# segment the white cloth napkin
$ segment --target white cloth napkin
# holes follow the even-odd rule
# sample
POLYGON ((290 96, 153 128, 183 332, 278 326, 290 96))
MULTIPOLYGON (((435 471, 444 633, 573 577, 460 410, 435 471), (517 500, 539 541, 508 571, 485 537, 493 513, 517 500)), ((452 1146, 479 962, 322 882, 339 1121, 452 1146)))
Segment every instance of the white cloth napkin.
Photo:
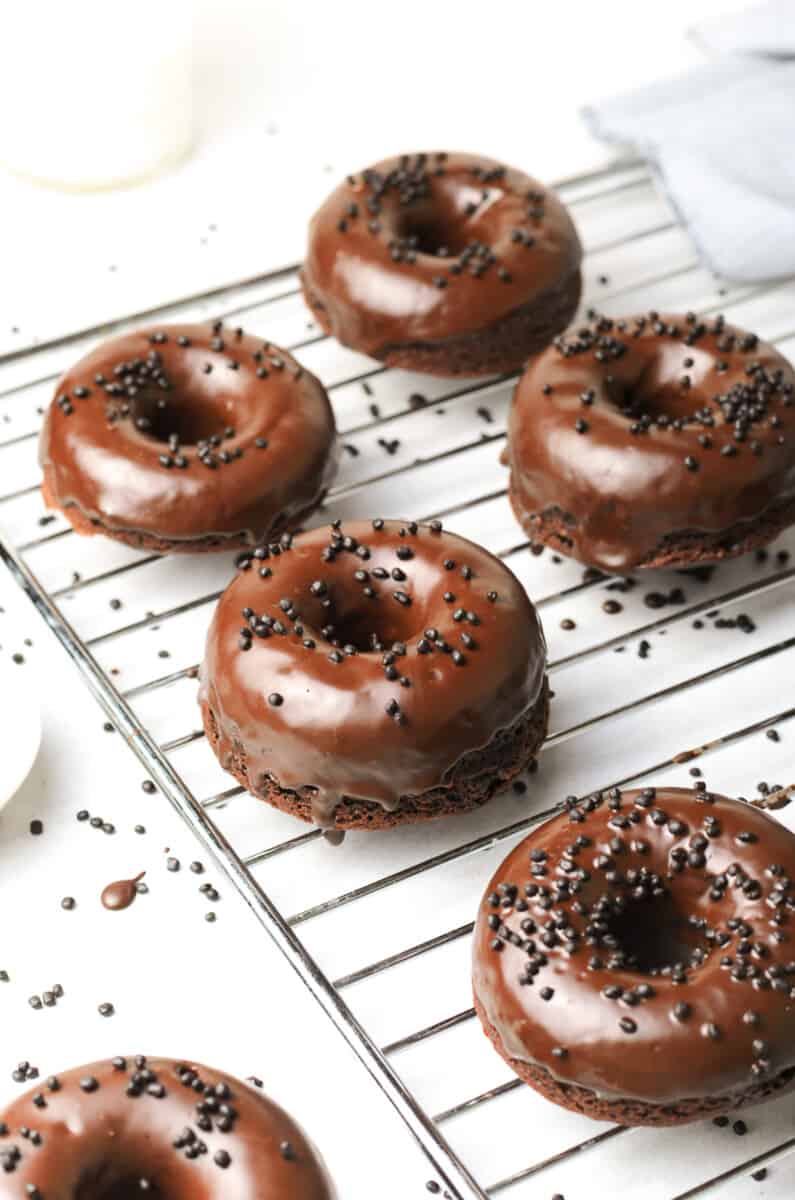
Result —
POLYGON ((708 265, 718 274, 737 281, 755 281, 795 274, 795 0, 772 0, 760 6, 705 23, 692 33, 713 56, 710 62, 681 76, 600 102, 583 112, 596 137, 630 145, 654 163, 672 200, 708 265))

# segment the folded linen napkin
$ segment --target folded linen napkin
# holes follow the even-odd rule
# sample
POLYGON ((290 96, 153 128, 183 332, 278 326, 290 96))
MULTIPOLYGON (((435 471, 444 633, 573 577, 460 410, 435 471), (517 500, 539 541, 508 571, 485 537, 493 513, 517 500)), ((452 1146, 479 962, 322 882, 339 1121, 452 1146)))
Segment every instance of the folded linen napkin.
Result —
POLYGON ((795 274, 795 3, 791 0, 772 0, 755 8, 703 24, 692 34, 717 57, 688 73, 599 103, 583 111, 592 132, 604 140, 632 145, 655 165, 672 200, 708 265, 718 274, 733 280, 749 282, 795 274))

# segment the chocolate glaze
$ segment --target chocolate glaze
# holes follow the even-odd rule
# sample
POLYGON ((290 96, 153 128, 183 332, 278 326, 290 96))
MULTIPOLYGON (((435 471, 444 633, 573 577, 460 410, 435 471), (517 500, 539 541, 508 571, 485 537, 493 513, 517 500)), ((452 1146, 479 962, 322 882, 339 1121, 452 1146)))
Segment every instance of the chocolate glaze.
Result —
POLYGON ((581 561, 603 569, 623 571, 644 564, 666 539, 682 533, 717 533, 760 518, 781 501, 795 497, 795 414, 792 409, 795 371, 774 348, 718 319, 653 314, 620 322, 602 320, 566 336, 531 363, 516 388, 509 423, 508 462, 510 466, 512 500, 520 521, 532 533, 534 514, 561 518, 569 543, 562 547, 581 561))
POLYGON ((524 173, 484 157, 465 154, 430 154, 392 157, 346 180, 330 195, 312 219, 302 279, 310 299, 324 310, 328 327, 339 341, 379 359, 407 343, 427 344, 484 329, 528 303, 544 303, 545 295, 558 293, 561 283, 578 273, 582 252, 570 215, 554 193, 524 173), (495 257, 485 260, 466 249, 479 243, 495 257), (445 246, 450 253, 442 258, 436 251, 445 246), (419 240, 414 248, 406 241, 413 236, 419 240))
POLYGON ((132 879, 114 881, 105 886, 101 894, 101 904, 107 909, 113 911, 120 911, 130 907, 138 895, 136 886, 146 873, 142 872, 132 879))
POLYGON ((83 515, 110 531, 140 533, 178 543, 217 539, 224 546, 251 541, 290 524, 318 502, 328 485, 336 461, 334 419, 324 388, 285 351, 240 331, 224 330, 215 325, 170 325, 138 330, 105 342, 81 360, 60 381, 43 426, 40 448, 47 502, 67 509, 75 504, 83 515), (169 388, 145 383, 132 369, 118 373, 119 364, 148 364, 154 354, 169 388), (219 446, 202 448, 211 435, 221 435, 219 446), (180 434, 176 452, 169 445, 169 434, 180 434), (149 431, 137 427, 136 420, 151 423, 149 431), (119 388, 121 395, 108 394, 108 385, 119 388))
POLYGON ((208 635, 201 672, 200 703, 212 713, 219 732, 219 759, 228 763, 241 748, 247 759, 249 780, 270 776, 282 787, 308 791, 316 823, 328 826, 342 796, 378 802, 390 811, 405 797, 442 785, 463 754, 486 746, 497 731, 507 728, 537 701, 544 681, 545 645, 536 612, 518 581, 502 563, 472 542, 428 526, 389 521, 348 523, 340 529, 317 529, 294 538, 291 548, 263 564, 272 574, 262 579, 259 560, 230 584, 219 601, 208 635), (261 630, 261 617, 278 620, 285 632, 261 630), (403 643, 406 654, 390 654, 394 643, 403 643), (372 632, 379 636, 381 649, 370 649, 372 632), (322 631, 330 622, 335 628, 325 636, 322 631))
POLYGON ((30 1196, 48 1200, 130 1200, 145 1195, 153 1200, 333 1200, 336 1194, 321 1159, 298 1125, 277 1105, 239 1080, 201 1066, 189 1066, 165 1059, 129 1058, 91 1064, 55 1076, 17 1099, 2 1115, 0 1139, 0 1197, 12 1200, 30 1196), (223 1105, 236 1115, 224 1118, 223 1105), (206 1152, 195 1152, 203 1142, 206 1152), (25 1127, 31 1136, 20 1136, 25 1127))
POLYGON ((738 1100, 745 1090, 795 1067, 795 956, 791 934, 795 901, 795 836, 778 821, 744 802, 678 788, 658 788, 593 798, 543 824, 512 851, 492 878, 477 918, 473 956, 474 993, 510 1058, 544 1068, 556 1080, 590 1089, 600 1096, 664 1104, 721 1094, 738 1100), (625 899, 626 915, 621 921, 606 908, 602 930, 593 927, 592 906, 602 896, 625 899), (657 872, 662 895, 633 899, 633 888, 650 886, 629 871, 657 872), (526 886, 547 890, 553 901, 545 910, 543 890, 528 897, 526 886), (548 921, 561 917, 553 938, 545 941, 548 921), (522 982, 532 961, 539 967, 531 982, 522 982), (700 966, 689 964, 693 950, 705 952, 700 966), (679 983, 669 964, 684 961, 679 983), (687 924, 688 917, 707 922, 704 930, 687 924), (606 932, 617 937, 612 947, 602 940, 606 932), (603 994, 611 986, 618 989, 618 999, 603 994), (545 961, 532 958, 531 941, 545 961), (631 1021, 635 1031, 622 1029, 620 1021, 631 1021), (570 890, 553 897, 565 880, 570 890), (579 835, 587 844, 570 849, 579 835), (648 961, 631 961, 635 950, 648 961))

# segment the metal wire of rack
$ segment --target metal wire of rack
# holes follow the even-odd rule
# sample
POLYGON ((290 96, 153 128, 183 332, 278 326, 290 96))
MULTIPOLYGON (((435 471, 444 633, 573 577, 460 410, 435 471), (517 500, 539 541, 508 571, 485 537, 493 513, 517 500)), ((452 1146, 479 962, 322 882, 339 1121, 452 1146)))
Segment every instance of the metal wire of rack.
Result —
MULTIPOLYGON (((761 802, 782 805, 791 790, 784 775, 795 763, 786 739, 758 741, 771 726, 791 730, 795 704, 770 683, 773 666, 784 679, 795 658, 786 605, 795 590, 795 535, 785 535, 768 557, 736 562, 701 576, 675 576, 681 597, 653 616, 633 582, 590 573, 548 552, 537 558, 512 519, 498 457, 513 379, 458 383, 387 370, 336 345, 307 325, 294 271, 280 271, 116 323, 114 329, 145 319, 235 319, 298 353, 329 387, 347 454, 322 518, 370 515, 435 518, 495 550, 521 578, 546 621, 557 716, 527 794, 513 793, 468 816, 423 830, 352 836, 340 851, 324 846, 322 836, 255 802, 222 774, 197 727, 194 678, 208 616, 231 571, 230 555, 203 556, 191 566, 96 539, 78 539, 63 520, 44 514, 34 453, 41 410, 61 369, 108 328, 85 330, 0 361, 0 475, 0 556, 77 665, 91 691, 169 801, 215 858, 423 1147, 449 1195, 460 1200, 564 1194, 572 1200, 595 1174, 610 1172, 612 1196, 629 1198, 642 1180, 645 1200, 677 1200, 713 1194, 793 1152, 791 1099, 765 1105, 746 1140, 721 1135, 711 1126, 672 1131, 629 1130, 590 1122, 548 1105, 510 1075, 479 1034, 468 991, 467 944, 479 895, 490 870, 524 832, 553 811, 561 796, 663 776, 676 783, 697 760, 727 792, 747 791, 760 754, 786 782, 761 802), (718 611, 730 630, 741 605, 752 611, 757 634, 751 644, 713 628, 718 611), (622 611, 608 620, 600 613, 606 588, 621 593, 622 611), (648 1183, 650 1157, 665 1163, 661 1179, 648 1183), (171 661, 165 674, 157 644, 167 636, 171 661), (562 613, 577 615, 574 632, 560 632, 562 613)), ((627 163, 560 183, 586 241, 586 302, 612 314, 654 308, 722 311, 788 350, 795 350, 795 280, 768 286, 724 286, 710 277, 642 165, 627 163)))

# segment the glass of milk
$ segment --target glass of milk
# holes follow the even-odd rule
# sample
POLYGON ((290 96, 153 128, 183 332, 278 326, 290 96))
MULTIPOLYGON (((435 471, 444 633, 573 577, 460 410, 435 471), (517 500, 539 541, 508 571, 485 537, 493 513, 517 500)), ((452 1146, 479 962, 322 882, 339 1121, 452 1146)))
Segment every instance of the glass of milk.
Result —
POLYGON ((28 0, 7 7, 0 39, 0 163, 17 174, 48 185, 73 190, 108 188, 138 182, 164 169, 187 154, 192 144, 192 0, 28 0))

